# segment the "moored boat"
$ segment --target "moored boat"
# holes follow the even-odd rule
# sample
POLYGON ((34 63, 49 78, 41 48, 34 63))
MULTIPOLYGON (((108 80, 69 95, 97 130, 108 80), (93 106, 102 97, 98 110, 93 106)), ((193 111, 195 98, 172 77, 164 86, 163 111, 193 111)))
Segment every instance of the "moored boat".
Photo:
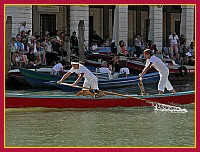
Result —
POLYGON ((188 91, 184 92, 179 92, 175 94, 170 94, 172 93, 160 95, 127 95, 122 96, 110 95, 106 95, 100 98, 94 98, 90 96, 86 96, 64 95, 32 95, 18 94, 6 93, 5 96, 5 107, 8 108, 14 108, 35 107, 56 108, 99 108, 120 107, 131 107, 148 106, 152 106, 152 102, 160 103, 164 104, 173 105, 179 105, 190 104, 195 102, 195 91, 188 91))
MULTIPOLYGON (((33 87, 48 87, 50 86, 59 88, 60 89, 68 90, 69 91, 73 91, 73 88, 72 88, 68 86, 60 85, 55 84, 57 83, 51 83, 51 81, 57 82, 56 81, 60 80, 61 76, 55 75, 48 75, 43 73, 32 71, 25 69, 20 69, 20 71, 25 77, 25 78, 29 84, 33 87), (47 83, 48 81, 49 83, 47 83), (48 85, 49 84, 49 86, 48 85)), ((98 83, 100 89, 110 88, 123 87, 131 86, 137 84, 138 84, 138 75, 136 76, 121 77, 114 79, 99 79, 98 83)), ((159 78, 159 73, 157 72, 153 73, 151 73, 144 75, 143 80, 143 82, 144 84, 149 83, 154 83, 158 82, 159 78)), ((65 82, 69 83, 73 83, 77 78, 78 77, 74 75, 74 76, 68 78, 70 79, 66 79, 65 82)), ((79 85, 83 85, 83 81, 82 80, 79 84, 79 85)), ((98 75, 97 77, 99 77, 98 75)))
MULTIPOLYGON (((195 72, 195 66, 184 65, 180 65, 176 64, 175 63, 173 60, 165 60, 164 63, 168 66, 169 70, 169 73, 172 74, 178 74, 182 76, 184 76, 188 74, 189 73, 194 74, 195 72)), ((145 63, 140 60, 128 60, 127 65, 130 69, 139 70, 137 71, 142 71, 144 69, 145 65, 145 63)), ((157 70, 153 69, 150 69, 149 72, 154 72, 157 70)))

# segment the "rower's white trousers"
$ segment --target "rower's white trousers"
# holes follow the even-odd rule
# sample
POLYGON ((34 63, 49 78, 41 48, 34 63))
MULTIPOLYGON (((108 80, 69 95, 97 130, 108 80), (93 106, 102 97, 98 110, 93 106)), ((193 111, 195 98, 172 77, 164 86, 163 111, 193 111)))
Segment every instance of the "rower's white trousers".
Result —
POLYGON ((98 85, 98 81, 97 77, 92 78, 94 79, 89 80, 85 79, 83 85, 84 88, 82 89, 85 90, 89 90, 90 88, 94 90, 99 90, 98 85), (89 89, 87 89, 87 88, 88 88, 89 89))
POLYGON ((160 72, 160 79, 158 85, 158 90, 163 91, 164 93, 165 87, 168 91, 173 89, 172 85, 171 84, 168 79, 169 74, 169 70, 168 72, 167 70, 165 74, 161 74, 160 72))

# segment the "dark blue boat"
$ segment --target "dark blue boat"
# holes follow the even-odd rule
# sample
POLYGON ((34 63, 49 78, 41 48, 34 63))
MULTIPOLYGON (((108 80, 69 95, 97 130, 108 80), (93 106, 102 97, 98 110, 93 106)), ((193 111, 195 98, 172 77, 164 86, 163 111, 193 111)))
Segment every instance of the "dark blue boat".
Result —
MULTIPOLYGON (((30 70, 24 69, 20 69, 21 74, 24 75, 25 78, 29 85, 30 85, 33 87, 47 88, 54 87, 65 90, 72 91, 73 91, 73 88, 69 86, 59 85, 58 86, 55 82, 61 79, 61 76, 56 75, 52 75, 30 70), (53 81, 54 83, 51 82, 53 81)), ((133 76, 125 77, 125 76, 114 79, 108 80, 110 79, 99 79, 98 83, 100 89, 117 88, 131 86, 137 84, 138 84, 138 78, 139 80, 138 74, 137 76, 133 76)), ((159 78, 159 73, 157 72, 153 72, 155 73, 151 73, 144 75, 143 80, 143 82, 144 84, 149 83, 154 83, 158 82, 159 78)), ((71 76, 64 81, 67 83, 72 84, 77 79, 77 75, 73 75, 71 76)), ((78 85, 82 86, 83 82, 82 80, 78 85)))

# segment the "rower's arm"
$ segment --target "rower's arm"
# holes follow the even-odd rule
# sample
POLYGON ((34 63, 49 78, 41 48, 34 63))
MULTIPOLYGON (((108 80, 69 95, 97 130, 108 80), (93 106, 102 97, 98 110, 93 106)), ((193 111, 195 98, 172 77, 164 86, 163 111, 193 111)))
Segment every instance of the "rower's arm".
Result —
POLYGON ((146 73, 151 67, 152 66, 152 62, 147 66, 145 67, 140 75, 140 77, 143 77, 146 73))
POLYGON ((77 79, 72 85, 72 86, 76 86, 82 79, 84 75, 84 73, 81 73, 77 79))
POLYGON ((62 83, 65 79, 71 75, 71 72, 69 72, 64 75, 62 76, 64 77, 60 78, 62 79, 57 82, 58 84, 62 83))

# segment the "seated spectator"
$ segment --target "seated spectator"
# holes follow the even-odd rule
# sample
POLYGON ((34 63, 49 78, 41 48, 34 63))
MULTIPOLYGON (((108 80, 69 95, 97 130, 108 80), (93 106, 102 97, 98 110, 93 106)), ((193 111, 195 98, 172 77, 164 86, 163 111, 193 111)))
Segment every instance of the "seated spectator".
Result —
POLYGON ((194 56, 189 56, 188 63, 188 65, 193 66, 195 65, 195 61, 193 57, 194 56))
POLYGON ((95 43, 92 43, 91 49, 92 53, 97 52, 99 50, 97 44, 97 42, 93 42, 95 43))
MULTIPOLYGON (((102 74, 108 74, 109 79, 113 79, 112 72, 111 71, 107 66, 107 61, 102 61, 101 67, 99 68, 97 69, 99 70, 95 70, 102 74)), ((107 77, 106 76, 106 78, 107 78, 107 77)))
POLYGON ((28 61, 27 56, 22 54, 18 51, 16 51, 15 54, 16 54, 15 59, 15 61, 14 61, 16 65, 22 67, 22 65, 28 65, 28 61))
POLYGON ((46 57, 45 46, 45 42, 40 43, 38 40, 36 46, 37 52, 38 52, 40 56, 39 60, 41 60, 43 66, 44 64, 45 66, 46 61, 46 57))
POLYGON ((136 52, 136 57, 138 57, 139 58, 142 52, 142 47, 143 39, 139 33, 137 33, 135 38, 134 41, 136 52))
POLYGON ((15 61, 16 55, 16 51, 17 51, 15 47, 15 43, 16 41, 15 37, 12 37, 11 42, 10 51, 11 49, 11 61, 13 65, 17 64, 15 63, 16 59, 15 61))
POLYGON ((64 71, 64 67, 65 63, 63 62, 60 63, 58 63, 55 65, 54 66, 51 70, 50 74, 53 75, 59 75, 61 71, 63 73, 64 71))
POLYGON ((124 67, 122 68, 120 68, 120 74, 125 74, 125 75, 127 78, 129 73, 130 75, 129 68, 125 67, 124 67))
POLYGON ((51 41, 52 48, 55 54, 56 52, 59 56, 60 55, 62 54, 59 49, 60 47, 60 43, 58 43, 58 41, 56 37, 57 36, 52 36, 54 37, 51 37, 50 43, 51 41))
POLYGON ((183 60, 183 64, 188 64, 189 57, 193 56, 192 55, 189 51, 188 49, 184 48, 183 49, 183 56, 182 54, 183 60))
POLYGON ((31 36, 27 43, 27 50, 29 53, 29 49, 31 46, 34 50, 34 52, 37 52, 36 45, 36 37, 35 36, 31 36))
POLYGON ((122 39, 120 42, 119 40, 119 45, 120 49, 119 47, 119 53, 124 55, 127 56, 128 56, 128 51, 126 49, 126 45, 124 41, 122 39))
POLYGON ((46 61, 46 65, 55 65, 53 64, 57 62, 57 59, 58 53, 53 51, 52 45, 50 41, 51 41, 51 38, 48 38, 47 42, 45 44, 45 51, 46 51, 45 55, 46 61))
POLYGON ((27 46, 28 38, 26 33, 23 29, 23 31, 21 31, 21 41, 24 45, 24 50, 27 51, 27 46))
POLYGON ((103 61, 101 65, 101 68, 99 68, 99 72, 102 73, 109 73, 107 74, 111 75, 111 71, 107 66, 107 62, 105 61, 103 61))
POLYGON ((119 61, 119 57, 118 56, 114 56, 112 59, 112 61, 108 62, 108 67, 111 71, 113 73, 117 72, 118 74, 120 72, 119 61))
POLYGON ((42 64, 41 63, 41 61, 37 59, 34 53, 34 48, 30 47, 29 49, 29 53, 27 55, 28 60, 30 65, 35 66, 42 64))
POLYGON ((24 45, 25 44, 21 43, 21 36, 19 35, 17 35, 17 40, 14 45, 16 50, 23 54, 25 54, 26 53, 24 49, 24 45))
POLYGON ((121 45, 122 53, 126 56, 128 56, 128 51, 126 49, 126 43, 124 41, 122 47, 121 45))
POLYGON ((194 56, 195 56, 195 43, 193 42, 192 41, 188 49, 190 53, 194 56))
POLYGON ((46 31, 44 37, 43 36, 43 41, 46 43, 50 37, 50 32, 46 31))

